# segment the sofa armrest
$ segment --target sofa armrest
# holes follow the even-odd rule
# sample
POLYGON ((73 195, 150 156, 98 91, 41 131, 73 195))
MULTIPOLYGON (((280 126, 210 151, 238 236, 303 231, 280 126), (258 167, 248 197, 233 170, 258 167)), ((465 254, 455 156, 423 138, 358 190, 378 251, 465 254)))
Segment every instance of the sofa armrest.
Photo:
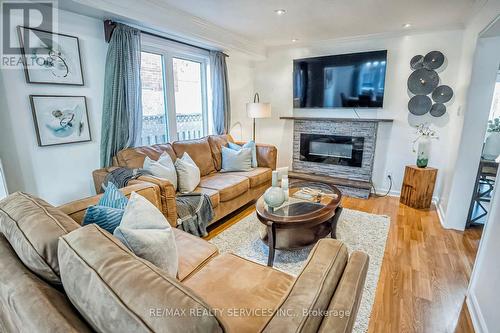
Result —
MULTIPOLYGON (((256 145, 257 151, 257 159, 259 167, 268 167, 275 171, 277 164, 277 148, 273 145, 257 143, 256 145)), ((245 144, 245 142, 234 142, 237 144, 241 145, 245 144)))
POLYGON ((313 248, 301 272, 296 279, 289 292, 265 327, 264 332, 318 332, 338 285, 342 278, 348 261, 348 252, 346 247, 342 242, 329 238, 327 239, 321 239, 313 248))
POLYGON ((135 180, 129 181, 129 184, 144 182, 152 183, 158 186, 160 191, 161 199, 161 210, 171 225, 176 228, 177 224, 176 191, 172 183, 168 180, 151 176, 142 175, 135 180))
POLYGON ((324 317, 319 332, 329 332, 338 333, 351 332, 354 324, 361 300, 369 263, 369 259, 368 254, 358 251, 352 253, 341 280, 330 303, 327 311, 328 315, 324 317))
MULTIPOLYGON (((58 207, 62 211, 78 223, 81 224, 83 220, 87 208, 92 205, 96 205, 102 196, 102 193, 97 195, 93 196, 68 203, 58 207)), ((159 187, 154 184, 146 182, 141 182, 136 184, 130 185, 119 190, 128 197, 133 192, 140 194, 154 204, 157 208, 161 210, 161 200, 159 187)))

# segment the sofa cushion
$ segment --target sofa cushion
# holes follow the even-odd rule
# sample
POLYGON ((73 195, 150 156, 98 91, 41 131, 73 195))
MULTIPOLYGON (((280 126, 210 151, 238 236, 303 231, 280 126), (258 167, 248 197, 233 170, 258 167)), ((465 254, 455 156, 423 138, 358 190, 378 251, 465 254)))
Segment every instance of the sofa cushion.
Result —
POLYGON ((170 143, 164 144, 159 144, 148 146, 139 147, 123 149, 117 153, 116 158, 119 167, 120 166, 130 168, 142 168, 144 163, 145 157, 147 156, 156 162, 162 154, 167 152, 175 163, 176 155, 170 143))
POLYGON ((92 331, 80 317, 65 295, 56 288, 43 281, 29 270, 20 260, 4 236, 0 234, 0 332, 62 332, 75 333, 92 331))
POLYGON ((292 276, 274 269, 252 262, 232 254, 224 254, 213 259, 200 270, 181 283, 190 288, 206 302, 211 306, 220 310, 229 332, 259 332, 271 318, 274 310, 278 308, 282 299, 288 292, 294 280, 292 276), (238 308, 246 312, 237 315, 231 312, 238 308))
POLYGON ((220 196, 218 191, 213 189, 198 187, 192 192, 197 193, 201 193, 205 194, 209 196, 212 204, 212 208, 216 208, 219 205, 220 201, 220 196))
POLYGON ((222 160, 221 151, 222 147, 227 147, 229 142, 233 142, 233 141, 232 137, 228 134, 223 134, 225 135, 214 135, 208 136, 208 141, 210 145, 213 159, 214 161, 215 167, 217 171, 220 171, 222 167, 222 160))
POLYGON ((208 174, 216 172, 216 171, 208 139, 207 137, 201 139, 182 141, 177 141, 171 144, 178 158, 180 158, 186 151, 199 168, 202 176, 208 175, 208 174))
POLYGON ((209 314, 213 310, 193 292, 152 264, 136 256, 115 238, 95 225, 88 225, 60 238, 59 245, 59 256, 62 282, 69 298, 83 316, 93 327, 96 331, 107 332, 222 332, 223 328, 216 317, 209 314), (170 309, 187 315, 177 315, 164 312, 170 309), (188 315, 193 312, 200 315, 188 315))
POLYGON ((249 171, 239 172, 233 172, 227 173, 231 175, 236 175, 246 177, 250 180, 250 187, 253 188, 261 185, 267 182, 270 182, 272 178, 272 170, 269 168, 259 167, 253 169, 249 171))
POLYGON ((0 231, 7 239, 23 263, 36 274, 50 283, 57 285, 61 283, 59 275, 59 265, 57 253, 58 243, 58 238, 80 227, 75 221, 61 211, 42 200, 21 192, 17 192, 0 201, 0 231))
POLYGON ((220 200, 222 202, 228 201, 248 191, 250 185, 249 179, 245 177, 236 175, 228 174, 217 173, 209 176, 202 177, 199 187, 214 189, 219 192, 220 200))
POLYGON ((178 249, 182 249, 178 253, 179 257, 177 278, 182 281, 205 265, 218 254, 218 250, 216 246, 198 237, 192 235, 177 228, 173 228, 176 244, 178 249))

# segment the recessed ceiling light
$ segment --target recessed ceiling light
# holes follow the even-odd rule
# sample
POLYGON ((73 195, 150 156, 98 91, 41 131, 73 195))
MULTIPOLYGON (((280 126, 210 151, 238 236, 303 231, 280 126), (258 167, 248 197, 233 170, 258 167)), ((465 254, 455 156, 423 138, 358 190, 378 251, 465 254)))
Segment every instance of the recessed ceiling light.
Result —
POLYGON ((274 12, 277 14, 275 15, 281 16, 285 14, 286 12, 286 10, 282 9, 276 9, 274 12))
POLYGON ((409 23, 405 23, 407 24, 403 24, 403 28, 410 28, 411 26, 411 24, 409 23))
POLYGON ((298 41, 298 39, 297 38, 293 38, 292 41, 294 43, 298 41))

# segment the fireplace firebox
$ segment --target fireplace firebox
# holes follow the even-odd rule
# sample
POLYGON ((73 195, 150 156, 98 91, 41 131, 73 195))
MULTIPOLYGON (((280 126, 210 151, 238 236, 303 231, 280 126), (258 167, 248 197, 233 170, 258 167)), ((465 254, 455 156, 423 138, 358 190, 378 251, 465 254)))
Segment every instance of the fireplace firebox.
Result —
POLYGON ((300 155, 299 159, 303 161, 355 167, 362 167, 364 141, 364 137, 332 135, 316 134, 312 134, 300 133, 300 155))

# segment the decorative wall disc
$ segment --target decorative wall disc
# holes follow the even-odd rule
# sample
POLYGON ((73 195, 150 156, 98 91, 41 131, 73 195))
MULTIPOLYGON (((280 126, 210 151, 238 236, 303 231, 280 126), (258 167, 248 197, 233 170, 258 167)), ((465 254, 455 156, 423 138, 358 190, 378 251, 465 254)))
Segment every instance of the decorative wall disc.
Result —
POLYGON ((408 79, 408 88, 413 94, 418 95, 425 95, 429 94, 438 86, 439 82, 439 76, 434 70, 430 70, 423 68, 422 69, 418 69, 413 72, 408 79))
POLYGON ((445 58, 443 54, 439 51, 430 51, 424 58, 423 63, 424 67, 428 69, 435 70, 442 66, 444 62, 445 58))
POLYGON ((436 88, 432 93, 432 98, 435 102, 440 103, 445 103, 449 101, 450 101, 453 96, 453 89, 446 85, 441 85, 436 88))
POLYGON ((415 55, 410 61, 410 67, 414 70, 423 68, 424 55, 415 55))
POLYGON ((444 104, 440 103, 436 103, 432 105, 430 112, 431 115, 435 117, 439 117, 443 116, 446 112, 446 107, 444 104))
POLYGON ((430 111, 432 106, 432 102, 430 98, 428 96, 424 95, 416 95, 411 98, 408 104, 408 108, 411 113, 415 115, 423 115, 430 111))

